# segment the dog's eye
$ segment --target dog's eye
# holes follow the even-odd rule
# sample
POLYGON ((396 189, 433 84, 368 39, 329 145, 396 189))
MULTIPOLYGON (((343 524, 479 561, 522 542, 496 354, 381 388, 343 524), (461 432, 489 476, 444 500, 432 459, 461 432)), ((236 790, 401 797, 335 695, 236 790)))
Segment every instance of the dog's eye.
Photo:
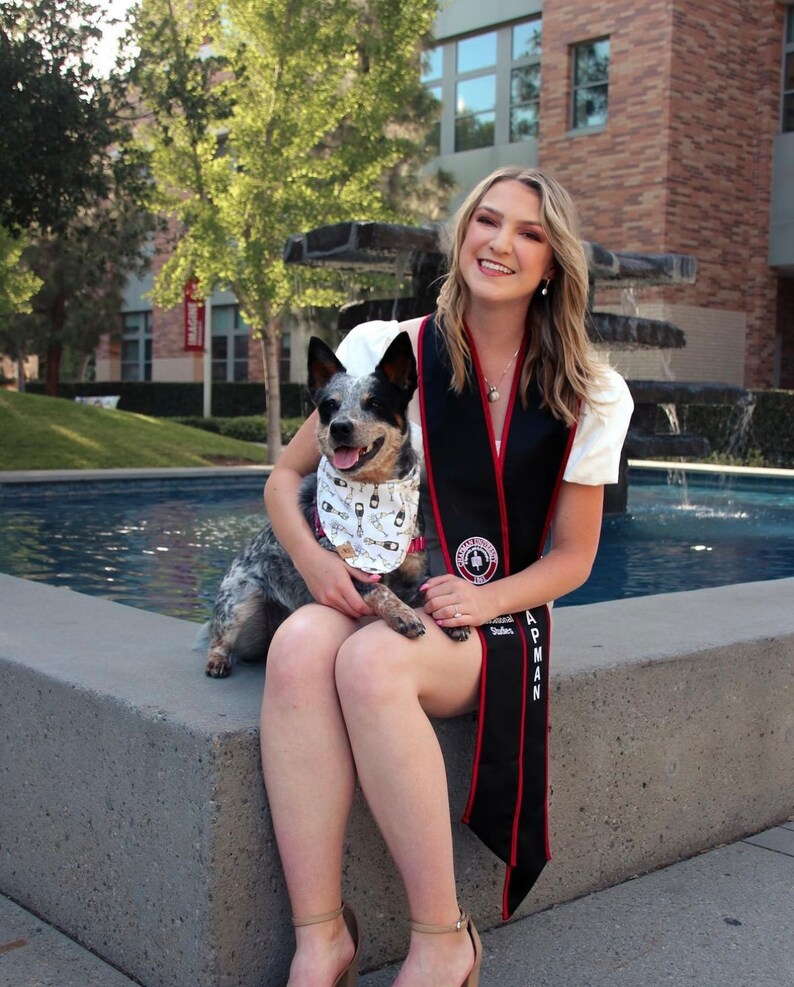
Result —
POLYGON ((336 412, 339 409, 340 405, 338 400, 329 397, 325 399, 319 404, 318 409, 321 415, 329 416, 336 412))
POLYGON ((385 406, 383 402, 377 398, 373 397, 369 397, 366 402, 367 409, 377 414, 382 414, 385 410, 385 406))

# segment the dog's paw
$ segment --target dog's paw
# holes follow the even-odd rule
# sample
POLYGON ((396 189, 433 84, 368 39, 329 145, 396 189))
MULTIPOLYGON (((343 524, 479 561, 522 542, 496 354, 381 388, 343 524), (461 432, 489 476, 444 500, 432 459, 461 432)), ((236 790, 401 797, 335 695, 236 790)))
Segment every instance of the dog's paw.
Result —
POLYGON ((207 676, 215 678, 224 678, 229 676, 231 672, 231 662, 228 656, 215 654, 210 656, 205 667, 205 671, 207 676))
POLYGON ((389 624, 391 628, 406 637, 412 639, 418 638, 426 633, 426 628, 423 622, 410 610, 410 616, 406 615, 394 615, 389 624))
POLYGON ((470 637, 471 631, 471 626, 461 626, 457 627, 444 628, 445 633, 453 640, 459 642, 466 641, 470 637))

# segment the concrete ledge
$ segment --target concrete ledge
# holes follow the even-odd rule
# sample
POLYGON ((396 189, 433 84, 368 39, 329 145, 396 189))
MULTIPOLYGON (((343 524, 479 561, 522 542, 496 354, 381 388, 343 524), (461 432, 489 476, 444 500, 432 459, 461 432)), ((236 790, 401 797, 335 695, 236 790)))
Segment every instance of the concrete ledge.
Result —
MULTIPOLYGON (((196 625, 0 575, 4 616, 0 639, 0 889, 147 987, 250 987, 283 984, 290 953, 289 912, 259 772, 257 729, 262 669, 239 668, 228 682, 206 680, 201 656, 190 651, 196 625)), ((551 751, 553 859, 523 910, 524 915, 775 824, 791 815, 794 786, 794 579, 562 609, 555 611, 551 751)), ((366 967, 398 957, 406 941, 403 893, 364 805, 357 803, 351 825, 345 888, 367 928, 366 967)), ((498 924, 503 867, 463 827, 455 825, 460 894, 484 928, 498 924)), ((466 799, 474 719, 462 718, 438 727, 449 770, 454 816, 458 817, 466 799)))

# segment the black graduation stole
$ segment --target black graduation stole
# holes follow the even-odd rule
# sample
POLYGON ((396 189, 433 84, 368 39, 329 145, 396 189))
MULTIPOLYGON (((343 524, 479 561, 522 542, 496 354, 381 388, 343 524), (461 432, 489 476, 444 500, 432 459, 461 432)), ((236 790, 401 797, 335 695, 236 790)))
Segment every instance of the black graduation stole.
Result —
MULTIPOLYGON (((423 322, 418 345, 420 402, 429 493, 448 571, 479 585, 521 570, 541 557, 574 431, 541 406, 541 393, 533 378, 526 409, 518 396, 519 373, 515 373, 499 454, 496 449, 483 379, 473 341, 468 339, 476 373, 459 396, 450 390, 451 371, 446 348, 432 316, 423 322)), ((547 605, 502 616, 477 629, 483 649, 478 731, 470 793, 463 820, 507 866, 502 909, 503 918, 509 918, 529 892, 549 858, 547 809, 548 773, 547 751, 550 617, 547 605)), ((526 341, 517 362, 520 368, 525 354, 526 341)))

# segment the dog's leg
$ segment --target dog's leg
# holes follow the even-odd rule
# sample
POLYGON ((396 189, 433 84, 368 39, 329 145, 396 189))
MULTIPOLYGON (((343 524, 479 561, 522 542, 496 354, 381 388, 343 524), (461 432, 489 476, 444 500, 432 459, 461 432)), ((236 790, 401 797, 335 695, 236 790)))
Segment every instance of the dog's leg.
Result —
POLYGON ((375 614, 382 618, 392 629, 409 638, 415 638, 424 634, 426 629, 424 624, 411 607, 401 601, 390 588, 384 585, 376 584, 363 584, 358 588, 362 595, 375 614))
POLYGON ((214 678, 219 678, 228 677, 231 671, 231 660, 228 646, 221 638, 212 638, 208 652, 208 657, 205 669, 207 675, 214 678))

